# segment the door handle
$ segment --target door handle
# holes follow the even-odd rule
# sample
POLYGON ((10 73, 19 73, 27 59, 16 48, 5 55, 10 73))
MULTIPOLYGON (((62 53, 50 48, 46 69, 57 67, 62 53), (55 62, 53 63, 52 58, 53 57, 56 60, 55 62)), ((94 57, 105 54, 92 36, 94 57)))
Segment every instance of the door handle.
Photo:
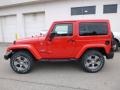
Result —
POLYGON ((68 42, 76 42, 77 36, 76 35, 71 38, 69 38, 68 42))

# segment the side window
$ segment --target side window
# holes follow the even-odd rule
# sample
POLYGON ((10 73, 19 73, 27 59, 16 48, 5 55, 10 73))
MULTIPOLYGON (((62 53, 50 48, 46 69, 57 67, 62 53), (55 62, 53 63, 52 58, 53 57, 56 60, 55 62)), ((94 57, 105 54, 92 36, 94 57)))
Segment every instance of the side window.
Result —
POLYGON ((54 29, 53 32, 56 33, 56 36, 72 36, 73 32, 72 34, 73 30, 73 28, 72 24, 57 24, 54 29))
POLYGON ((103 22, 88 22, 90 23, 86 22, 87 23, 84 22, 82 23, 80 23, 79 28, 79 35, 82 36, 86 36, 93 35, 91 36, 96 35, 107 35, 108 31, 108 27, 107 23, 103 22))

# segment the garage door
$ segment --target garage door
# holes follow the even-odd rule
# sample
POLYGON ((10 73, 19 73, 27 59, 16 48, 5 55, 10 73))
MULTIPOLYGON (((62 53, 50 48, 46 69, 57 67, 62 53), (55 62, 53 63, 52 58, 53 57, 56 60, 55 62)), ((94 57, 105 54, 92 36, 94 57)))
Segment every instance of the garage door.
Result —
POLYGON ((17 32, 17 27, 16 16, 4 16, 6 17, 1 17, 1 25, 2 29, 1 27, 3 34, 2 35, 4 43, 5 42, 13 42, 15 39, 15 35, 17 32))
POLYGON ((2 29, 1 18, 0 19, 0 42, 3 42, 2 31, 2 29))
POLYGON ((33 36, 38 35, 42 32, 45 32, 45 13, 33 13, 29 14, 25 14, 24 17, 24 21, 25 33, 28 38, 30 35, 30 37, 33 36))

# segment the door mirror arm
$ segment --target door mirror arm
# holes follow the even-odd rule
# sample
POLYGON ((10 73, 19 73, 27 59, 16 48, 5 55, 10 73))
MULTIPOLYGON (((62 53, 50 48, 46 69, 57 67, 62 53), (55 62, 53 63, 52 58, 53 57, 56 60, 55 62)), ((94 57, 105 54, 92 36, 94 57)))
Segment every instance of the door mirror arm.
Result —
POLYGON ((50 39, 48 40, 52 41, 56 34, 57 33, 53 32, 50 34, 50 39))

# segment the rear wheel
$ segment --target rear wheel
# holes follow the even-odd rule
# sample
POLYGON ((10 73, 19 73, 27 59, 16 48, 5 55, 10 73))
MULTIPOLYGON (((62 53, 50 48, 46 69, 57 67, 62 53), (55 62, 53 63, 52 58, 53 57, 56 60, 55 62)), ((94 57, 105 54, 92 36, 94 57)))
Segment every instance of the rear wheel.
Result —
POLYGON ((87 72, 94 73, 99 71, 103 68, 105 61, 104 57, 99 51, 93 50, 89 50, 91 51, 87 51, 83 56, 81 62, 82 69, 87 72))
POLYGON ((117 41, 115 39, 113 45, 113 50, 116 51, 118 51, 119 46, 117 41))
POLYGON ((20 52, 16 52, 15 55, 14 53, 10 60, 10 63, 11 67, 13 70, 14 71, 17 73, 23 74, 28 73, 32 70, 33 64, 34 63, 33 60, 34 60, 32 56, 30 56, 32 55, 25 51, 18 51, 20 52))

